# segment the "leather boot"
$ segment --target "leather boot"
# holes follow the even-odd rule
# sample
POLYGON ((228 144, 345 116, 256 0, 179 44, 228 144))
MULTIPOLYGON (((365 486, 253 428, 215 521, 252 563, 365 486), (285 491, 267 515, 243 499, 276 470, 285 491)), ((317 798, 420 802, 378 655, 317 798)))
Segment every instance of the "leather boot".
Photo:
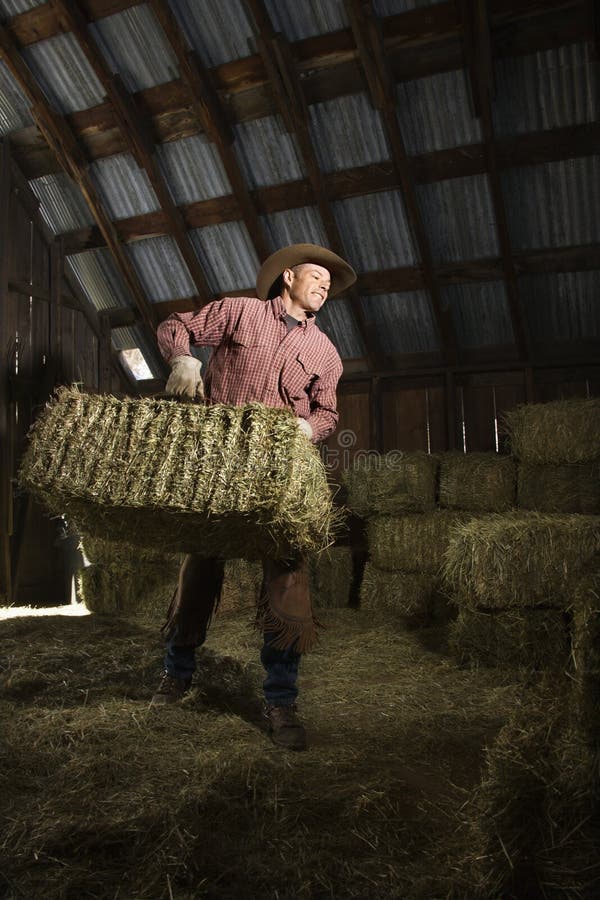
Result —
POLYGON ((180 701, 188 691, 191 684, 191 679, 182 679, 174 677, 164 672, 158 687, 150 702, 150 706, 174 704, 180 701))
POLYGON ((297 708, 295 704, 284 706, 275 706, 265 703, 264 710, 264 715, 269 724, 269 731, 272 741, 277 745, 289 750, 302 751, 307 749, 306 731, 297 714, 297 708))

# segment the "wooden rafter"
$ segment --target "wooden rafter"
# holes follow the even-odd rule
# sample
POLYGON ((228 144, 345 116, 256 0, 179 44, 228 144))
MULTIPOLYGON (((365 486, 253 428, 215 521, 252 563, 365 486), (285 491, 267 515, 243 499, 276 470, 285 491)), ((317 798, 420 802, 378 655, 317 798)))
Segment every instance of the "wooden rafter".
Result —
POLYGON ((243 220, 247 228, 259 259, 263 260, 268 256, 270 251, 258 213, 241 171, 233 149, 233 133, 218 95, 211 81, 210 73, 205 70, 197 56, 189 47, 186 39, 177 21, 165 0, 149 0, 149 4, 153 10, 177 59, 182 80, 190 92, 194 109, 203 128, 215 145, 241 211, 243 220))
POLYGON ((367 82, 372 103, 380 112, 390 148, 392 160, 397 171, 408 221, 420 257, 425 285, 428 291, 444 357, 449 362, 455 362, 458 354, 457 342, 450 317, 442 306, 440 290, 428 237, 423 223, 417 198, 415 181, 396 114, 396 99, 394 93, 394 83, 386 61, 383 40, 370 0, 347 0, 346 4, 359 54, 367 82))
POLYGON ((88 23, 80 7, 72 0, 51 0, 60 24, 73 33, 92 69, 102 85, 115 112, 122 133, 138 165, 143 168, 156 195, 166 221, 166 231, 175 240, 195 286, 196 291, 203 304, 212 299, 212 293, 190 239, 180 212, 174 201, 155 157, 155 140, 132 96, 127 90, 119 76, 111 73, 88 27, 88 23))
MULTIPOLYGON (((319 165, 310 131, 308 106, 305 99, 299 77, 294 65, 289 45, 283 36, 276 33, 263 0, 245 0, 257 26, 257 44, 275 96, 277 105, 287 130, 293 137, 295 146, 307 172, 313 200, 319 211, 330 248, 339 255, 345 256, 345 251, 337 223, 329 200, 327 184, 319 165)), ((355 284, 345 292, 348 299, 357 329, 363 342, 370 365, 376 366, 378 358, 378 351, 366 319, 360 297, 355 284)))
POLYGON ((119 240, 114 226, 105 212, 87 170, 85 155, 64 117, 50 108, 40 87, 21 56, 12 36, 4 26, 0 25, 0 50, 12 74, 32 105, 31 112, 42 133, 66 172, 75 180, 84 196, 100 230, 133 297, 143 322, 153 333, 155 325, 155 313, 145 295, 136 273, 123 246, 119 240))
POLYGON ((494 77, 490 28, 486 0, 461 0, 466 55, 474 110, 480 120, 484 142, 486 167, 495 218, 497 237, 501 254, 503 273, 510 316, 516 345, 521 359, 527 359, 529 355, 529 339, 519 291, 518 279, 512 255, 510 238, 496 152, 491 100, 494 90, 494 77))

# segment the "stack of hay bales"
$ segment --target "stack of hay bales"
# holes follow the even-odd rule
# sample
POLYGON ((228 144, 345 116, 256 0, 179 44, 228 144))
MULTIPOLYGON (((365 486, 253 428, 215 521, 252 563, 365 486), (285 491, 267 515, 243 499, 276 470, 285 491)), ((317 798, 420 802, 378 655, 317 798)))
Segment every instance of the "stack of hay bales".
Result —
POLYGON ((543 404, 522 405, 505 414, 505 425, 510 440, 512 453, 518 461, 517 505, 521 508, 550 513, 600 514, 600 399, 574 399, 543 404))
POLYGON ((258 403, 235 407, 220 404, 209 406, 143 398, 121 400, 110 396, 84 394, 72 388, 62 388, 33 425, 20 473, 21 484, 40 499, 53 513, 65 514, 81 533, 170 553, 193 552, 209 557, 253 558, 315 552, 330 545, 336 521, 331 492, 319 452, 298 429, 296 419, 290 410, 270 408, 258 403))
POLYGON ((78 595, 90 611, 97 613, 139 618, 145 621, 162 623, 165 619, 169 604, 177 585, 181 557, 176 554, 161 553, 126 544, 85 536, 81 542, 90 565, 80 571, 78 575, 78 595))

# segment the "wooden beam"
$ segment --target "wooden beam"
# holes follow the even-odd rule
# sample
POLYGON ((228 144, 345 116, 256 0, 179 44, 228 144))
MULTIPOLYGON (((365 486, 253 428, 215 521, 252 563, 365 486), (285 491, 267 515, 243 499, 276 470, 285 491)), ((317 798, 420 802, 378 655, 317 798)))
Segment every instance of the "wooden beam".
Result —
POLYGON ((43 92, 20 54, 12 36, 4 26, 0 24, 0 50, 8 67, 32 105, 31 111, 35 121, 64 169, 77 183, 92 213, 140 312, 142 318, 149 330, 154 331, 155 324, 154 313, 144 293, 137 275, 123 247, 118 240, 114 226, 106 214, 87 170, 87 161, 80 145, 64 118, 50 108, 43 92))
POLYGON ((152 132, 120 78, 111 73, 93 37, 81 8, 72 0, 50 0, 61 24, 73 33, 92 69, 105 90, 116 115, 121 130, 138 165, 145 170, 165 218, 168 234, 175 240, 198 294, 204 303, 212 299, 212 294, 178 208, 173 201, 171 194, 155 158, 155 142, 152 132))
POLYGON ((194 109, 204 130, 215 144, 257 254, 260 261, 264 260, 271 252, 255 206, 241 171, 232 146, 233 140, 233 133, 210 75, 204 68, 195 53, 189 49, 184 35, 176 19, 165 0, 150 0, 150 4, 178 61, 182 80, 190 92, 194 109))
POLYGON ((416 193, 416 183, 411 169, 397 117, 395 91, 393 80, 386 62, 380 24, 376 18, 370 0, 346 0, 346 5, 358 51, 368 84, 372 103, 380 112, 391 151, 392 160, 396 169, 401 187, 408 222, 415 244, 420 256, 425 285, 429 293, 434 317, 444 357, 450 362, 456 362, 458 347, 451 318, 442 306, 439 287, 428 237, 422 219, 416 193))
POLYGON ((496 153, 491 97, 494 92, 494 84, 491 37, 486 0, 460 0, 464 26, 465 47, 470 77, 471 91, 475 112, 480 119, 484 143, 486 167, 494 213, 498 244, 500 248, 507 299, 513 332, 519 355, 522 359, 529 357, 529 340, 512 253, 510 237, 496 153))
POLYGON ((8 303, 10 217, 11 171, 9 143, 3 138, 0 142, 0 333, 3 337, 0 346, 0 547, 0 592, 4 605, 9 605, 12 601, 12 576, 10 538, 12 531, 12 456, 10 442, 12 438, 9 422, 10 408, 8 385, 9 328, 8 323, 8 303))

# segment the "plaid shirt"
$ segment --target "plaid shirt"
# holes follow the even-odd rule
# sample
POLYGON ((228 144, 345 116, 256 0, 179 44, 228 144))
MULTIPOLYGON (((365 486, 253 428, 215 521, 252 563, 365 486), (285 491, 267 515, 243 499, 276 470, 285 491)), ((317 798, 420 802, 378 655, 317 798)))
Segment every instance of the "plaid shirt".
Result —
POLYGON ((175 313, 158 325, 157 334, 160 351, 169 364, 176 356, 190 355, 190 345, 209 346, 215 348, 208 365, 204 380, 206 396, 210 402, 238 405, 256 400, 272 407, 288 407, 311 424, 314 442, 321 441, 334 431, 338 421, 336 387, 342 372, 341 359, 333 344, 317 326, 314 316, 288 331, 285 308, 281 296, 267 302, 254 298, 236 297, 213 301, 196 313, 175 313))

